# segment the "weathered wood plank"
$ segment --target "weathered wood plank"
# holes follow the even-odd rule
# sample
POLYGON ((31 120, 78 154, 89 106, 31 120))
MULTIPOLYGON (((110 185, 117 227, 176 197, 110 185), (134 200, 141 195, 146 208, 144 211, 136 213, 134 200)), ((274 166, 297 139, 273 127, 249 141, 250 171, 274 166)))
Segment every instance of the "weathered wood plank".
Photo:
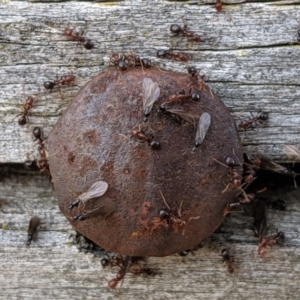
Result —
MULTIPOLYGON (((275 197, 282 197, 286 200, 287 211, 269 210, 268 218, 271 231, 281 230, 286 233, 285 246, 273 248, 266 257, 260 258, 257 254, 257 241, 251 229, 253 218, 240 214, 233 215, 226 219, 221 232, 213 234, 202 249, 184 258, 177 255, 163 258, 148 258, 148 266, 156 270, 158 274, 147 278, 136 277, 131 274, 127 275, 120 290, 120 299, 192 299, 221 299, 225 298, 236 299, 262 299, 268 297, 274 299, 293 299, 298 291, 300 278, 299 259, 300 234, 299 223, 300 209, 298 201, 299 191, 292 189, 273 192, 275 197), (226 266, 221 263, 220 250, 224 247, 228 248, 235 259, 235 273, 231 276, 227 271, 226 266)), ((0 196, 9 202, 1 207, 0 237, 1 299, 37 299, 41 298, 54 299, 58 297, 62 299, 111 299, 115 295, 107 289, 107 280, 115 277, 117 270, 103 269, 99 258, 90 253, 79 252, 69 236, 74 233, 66 219, 60 213, 47 177, 40 174, 30 175, 20 171, 7 174, 0 180, 0 196), (29 248, 25 244, 27 237, 26 231, 30 217, 36 213, 44 220, 36 240, 29 248)))
POLYGON ((252 3, 225 5, 222 13, 216 13, 211 1, 199 1, 176 2, 158 1, 153 6, 151 1, 125 1, 105 3, 97 2, 34 3, 20 2, 1 3, 0 17, 0 78, 1 84, 0 95, 0 132, 1 162, 22 162, 37 155, 32 145, 31 130, 35 125, 44 126, 45 132, 49 132, 76 92, 85 82, 99 73, 108 65, 109 53, 116 51, 123 53, 132 50, 141 55, 148 57, 161 67, 185 72, 186 65, 179 62, 159 60, 155 57, 156 49, 172 47, 190 53, 191 59, 189 64, 197 66, 206 76, 206 80, 213 90, 217 92, 232 112, 255 112, 262 108, 270 113, 270 119, 264 127, 258 130, 242 133, 246 152, 258 152, 277 160, 285 161, 286 157, 282 153, 283 146, 289 144, 300 146, 298 136, 299 104, 298 105, 299 67, 298 58, 300 49, 296 42, 298 27, 298 7, 294 5, 300 1, 277 1, 264 4, 252 3), (61 100, 59 92, 47 93, 38 98, 33 107, 29 127, 20 127, 14 118, 19 112, 27 96, 43 91, 43 81, 72 72, 77 78, 76 85, 62 90, 63 100, 61 100), (182 24, 183 17, 187 21, 190 29, 208 38, 201 44, 192 43, 183 38, 170 37, 168 29, 170 24, 177 23, 182 24), (84 29, 87 36, 96 42, 96 48, 89 52, 77 46, 61 34, 66 26, 80 30, 84 29))
MULTIPOLYGON (((117 51, 123 53, 131 50, 150 59, 161 67, 186 72, 185 65, 179 62, 159 60, 154 56, 158 48, 166 49, 173 45, 174 49, 188 52, 191 57, 190 65, 195 65, 206 75, 208 84, 224 101, 232 113, 239 117, 262 109, 270 113, 270 120, 262 127, 240 134, 246 151, 264 153, 269 157, 281 161, 287 161, 282 152, 284 145, 295 144, 300 148, 299 135, 299 47, 296 43, 300 1, 271 1, 267 3, 248 3, 252 1, 225 1, 223 13, 217 14, 213 6, 214 1, 142 1, 88 2, 55 1, 51 3, 39 0, 27 2, 0 2, 0 150, 0 163, 22 162, 26 159, 37 157, 36 147, 32 141, 31 132, 34 126, 42 126, 47 135, 80 87, 107 67, 110 52, 117 51), (76 85, 62 90, 63 100, 58 92, 47 93, 38 98, 33 107, 29 126, 20 127, 14 118, 21 110, 27 96, 43 91, 43 82, 58 75, 71 73, 77 76, 76 85), (170 37, 168 30, 170 23, 182 23, 182 18, 186 19, 190 29, 212 38, 198 45, 183 39, 170 37), (66 26, 85 31, 85 35, 96 41, 96 48, 89 52, 76 46, 76 42, 69 41, 60 34, 66 26)), ((227 218, 221 228, 223 232, 213 234, 204 247, 186 258, 175 255, 163 258, 148 258, 149 268, 158 269, 159 275, 147 278, 126 276, 119 295, 120 299, 267 299, 294 299, 298 292, 300 280, 299 259, 300 234, 299 223, 299 191, 291 189, 273 191, 273 197, 285 199, 287 206, 287 211, 269 210, 268 216, 271 234, 281 229, 286 235, 286 241, 283 247, 274 247, 264 259, 257 256, 257 241, 251 229, 253 221, 251 217, 237 214, 227 218), (232 277, 221 263, 220 250, 227 247, 235 257, 235 272, 232 277)), ((107 289, 107 280, 115 277, 117 270, 102 269, 99 258, 78 251, 69 235, 76 234, 59 210, 49 180, 43 175, 16 170, 10 165, 7 170, 1 165, 0 172, 0 198, 6 199, 8 203, 0 207, 0 237, 1 299, 112 299, 115 295, 107 289), (29 218, 35 214, 44 219, 37 240, 29 248, 25 246, 29 218)))

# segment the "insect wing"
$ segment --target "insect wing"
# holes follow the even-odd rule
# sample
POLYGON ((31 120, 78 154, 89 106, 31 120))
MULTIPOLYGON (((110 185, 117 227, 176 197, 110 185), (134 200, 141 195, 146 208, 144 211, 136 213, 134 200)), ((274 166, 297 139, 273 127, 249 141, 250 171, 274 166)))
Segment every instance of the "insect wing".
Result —
POLYGON ((102 205, 82 215, 81 214, 81 219, 84 220, 92 218, 99 216, 103 216, 105 217, 113 213, 116 209, 116 204, 113 202, 109 202, 109 203, 102 205))
POLYGON ((198 115, 194 114, 184 111, 186 110, 178 109, 167 109, 167 110, 169 113, 177 115, 184 120, 193 124, 194 124, 194 118, 198 117, 196 116, 198 115))
POLYGON ((108 188, 108 184, 106 182, 102 181, 97 181, 90 187, 88 191, 82 194, 78 197, 81 201, 86 201, 89 199, 95 198, 104 195, 108 188))
POLYGON ((196 134, 195 143, 198 146, 202 143, 210 126, 211 122, 211 117, 209 113, 204 112, 201 116, 199 120, 199 122, 196 134))
POLYGON ((157 82, 153 82, 150 78, 146 77, 143 81, 143 106, 144 114, 146 115, 150 114, 152 107, 155 101, 157 101, 160 95, 160 89, 158 86, 157 82))
POLYGON ((260 168, 264 170, 269 170, 277 173, 284 174, 288 174, 288 170, 287 168, 272 161, 268 159, 261 157, 260 160, 261 161, 260 168))
POLYGON ((296 146, 292 145, 288 145, 283 148, 284 155, 285 153, 289 159, 294 160, 300 160, 300 151, 296 146))

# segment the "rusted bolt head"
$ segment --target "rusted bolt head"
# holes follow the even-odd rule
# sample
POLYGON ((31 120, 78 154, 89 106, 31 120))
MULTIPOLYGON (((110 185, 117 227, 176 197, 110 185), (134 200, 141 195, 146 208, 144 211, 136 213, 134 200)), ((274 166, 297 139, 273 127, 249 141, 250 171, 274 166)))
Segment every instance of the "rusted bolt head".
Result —
POLYGON ((236 163, 235 172, 241 175, 241 167, 243 162, 241 145, 234 121, 224 104, 206 85, 203 89, 191 75, 164 71, 153 67, 149 69, 131 68, 124 72, 117 70, 109 70, 89 81, 79 92, 55 126, 49 136, 49 162, 59 207, 75 229, 105 249, 129 256, 164 256, 194 248, 214 232, 223 220, 223 210, 237 196, 237 190, 232 189, 232 173, 224 161, 226 157, 232 157, 236 163), (159 112, 158 108, 174 94, 187 94, 191 91, 201 96, 200 102, 189 99, 167 104, 169 108, 181 109, 194 115, 194 124, 179 117, 180 122, 171 114, 159 112), (147 122, 143 122, 142 82, 146 76, 160 86, 160 97, 154 104, 147 122), (100 180, 108 182, 108 189, 103 196, 91 200, 72 209, 68 209, 73 200, 90 188, 94 182, 100 180), (112 201, 117 209, 106 217, 100 215, 83 221, 73 220, 73 215, 80 215, 112 201), (199 118, 205 111, 211 115, 211 124, 201 145, 193 151, 199 118), (160 143, 160 150, 153 150, 149 144, 149 138, 160 143), (133 128, 140 131, 148 138, 140 139, 132 135, 133 128), (166 211, 169 216, 161 219, 160 210, 166 211))

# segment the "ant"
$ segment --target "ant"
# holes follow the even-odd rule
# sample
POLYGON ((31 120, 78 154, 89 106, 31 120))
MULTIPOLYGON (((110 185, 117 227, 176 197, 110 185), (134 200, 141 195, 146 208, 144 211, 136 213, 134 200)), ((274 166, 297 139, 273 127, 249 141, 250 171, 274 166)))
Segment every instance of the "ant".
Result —
POLYGON ((67 85, 73 83, 75 80, 75 76, 73 75, 64 75, 60 77, 61 78, 54 81, 48 81, 44 82, 44 85, 45 89, 49 89, 50 91, 51 92, 53 88, 57 85, 57 86, 62 85, 67 85))
POLYGON ((239 164, 236 164, 233 158, 232 158, 228 156, 226 157, 225 158, 225 163, 230 169, 232 179, 232 183, 229 185, 234 189, 240 189, 241 187, 241 178, 240 176, 234 168, 235 166, 239 166, 239 164))
POLYGON ((129 66, 135 67, 138 66, 142 66, 146 68, 150 68, 151 66, 152 65, 150 60, 146 58, 141 58, 137 55, 131 54, 127 54, 129 55, 123 55, 124 58, 123 59, 127 62, 129 66))
POLYGON ((150 68, 152 65, 151 60, 150 60, 146 58, 141 58, 137 55, 132 54, 119 56, 121 55, 117 53, 113 53, 110 59, 110 63, 111 63, 117 67, 122 71, 126 71, 128 68, 128 66, 136 67, 137 66, 142 66, 146 68, 150 68))
POLYGON ((196 69, 197 68, 193 66, 189 66, 187 69, 189 74, 193 77, 191 78, 195 78, 200 86, 200 89, 203 89, 205 87, 205 83, 204 79, 205 77, 204 75, 200 75, 199 73, 200 71, 196 69))
POLYGON ((225 158, 225 164, 222 163, 212 157, 211 158, 222 165, 230 169, 230 175, 232 179, 232 183, 231 181, 222 192, 223 193, 230 187, 233 189, 241 189, 242 184, 241 181, 241 177, 238 173, 234 168, 235 166, 239 166, 239 164, 236 164, 233 158, 232 158, 228 156, 226 157, 225 158))
POLYGON ((168 57, 172 58, 186 62, 188 61, 188 57, 185 53, 181 52, 177 52, 177 53, 171 50, 158 50, 156 55, 157 55, 158 58, 163 58, 168 57))
POLYGON ((124 267, 124 261, 122 257, 120 256, 113 256, 110 258, 104 258, 101 260, 101 264, 103 268, 107 267, 109 265, 112 267, 116 266, 120 267, 124 267))
POLYGON ((248 128, 253 128, 257 123, 258 122, 262 124, 264 121, 268 120, 268 113, 259 111, 256 116, 252 116, 254 115, 251 113, 252 117, 247 120, 245 120, 238 124, 238 128, 242 129, 243 130, 250 129, 248 128))
POLYGON ((30 110, 33 106, 34 101, 35 99, 31 96, 29 96, 26 100, 25 105, 23 109, 23 112, 16 116, 22 115, 21 116, 18 120, 18 124, 21 126, 23 126, 29 122, 28 115, 30 110))
POLYGON ((65 29, 63 33, 63 34, 76 40, 80 43, 85 47, 85 49, 89 50, 93 48, 94 46, 93 42, 89 39, 87 39, 82 36, 76 31, 72 29, 66 28, 65 29))
MULTIPOLYGON (((132 262, 132 257, 130 256, 126 256, 124 260, 122 259, 124 258, 120 257, 117 259, 118 263, 117 266, 120 267, 120 268, 115 278, 111 279, 108 283, 108 287, 112 289, 116 288, 116 287, 120 281, 124 278, 132 262)), ((108 259, 109 263, 106 266, 110 263, 111 259, 108 259)), ((102 259, 101 263, 103 267, 103 265, 102 263, 103 259, 102 259)), ((112 258, 113 260, 116 258, 112 258)))
POLYGON ((270 247, 271 247, 277 244, 281 245, 282 244, 283 244, 285 238, 285 234, 283 232, 279 232, 275 235, 269 236, 267 236, 267 215, 266 202, 261 198, 254 200, 253 209, 254 224, 253 222, 254 229, 253 229, 255 236, 259 237, 258 255, 263 256, 266 254, 268 245, 270 247))
POLYGON ((196 93, 191 93, 191 89, 192 90, 191 88, 187 94, 184 90, 183 90, 176 94, 171 95, 166 102, 162 104, 160 108, 164 108, 165 104, 167 104, 171 102, 178 102, 184 100, 192 99, 194 101, 200 101, 200 97, 201 98, 199 94, 195 92, 196 93))
POLYGON ((280 231, 275 235, 270 236, 266 236, 264 235, 260 237, 260 241, 258 248, 258 253, 260 256, 264 256, 266 254, 267 250, 266 251, 267 246, 271 247, 277 244, 280 245, 282 245, 284 241, 285 237, 285 235, 284 233, 280 231))
POLYGON ((157 141, 155 141, 145 135, 143 131, 139 128, 140 129, 132 129, 131 134, 132 132, 132 135, 141 140, 143 140, 147 142, 150 147, 154 150, 159 150, 160 148, 160 143, 157 141))
POLYGON ((38 228, 41 224, 41 219, 39 217, 35 216, 30 219, 28 229, 28 235, 26 244, 28 247, 31 243, 33 239, 34 241, 37 235, 37 230, 38 228))
POLYGON ((186 37, 187 37, 188 40, 191 40, 195 42, 199 42, 203 41, 199 35, 187 30, 187 24, 184 24, 183 28, 180 26, 176 24, 172 24, 170 27, 170 30, 173 34, 173 36, 177 36, 177 35, 181 34, 186 37))
POLYGON ((217 12, 221 12, 222 10, 222 0, 216 0, 215 9, 216 7, 217 12))
POLYGON ((228 250, 226 249, 222 249, 220 254, 223 258, 223 259, 222 263, 226 262, 228 271, 230 273, 234 273, 233 263, 234 261, 233 256, 230 255, 228 250))
POLYGON ((186 222, 181 219, 182 215, 181 213, 182 201, 180 205, 180 206, 174 214, 173 210, 174 212, 174 209, 171 209, 167 203, 161 191, 160 192, 160 193, 166 206, 168 210, 168 211, 164 209, 160 209, 158 212, 160 220, 163 221, 165 220, 168 224, 171 222, 172 222, 179 225, 177 226, 181 226, 186 225, 186 222))
POLYGON ((38 150, 40 155, 42 159, 47 159, 47 157, 44 144, 45 141, 43 132, 42 128, 38 127, 35 127, 33 130, 33 135, 35 139, 34 141, 38 141, 39 147, 38 145, 38 150))
POLYGON ((177 253, 181 256, 186 256, 190 253, 192 253, 194 256, 194 251, 195 251, 203 247, 205 243, 205 240, 203 241, 199 244, 197 245, 192 249, 185 250, 179 253, 177 253))
POLYGON ((36 164, 40 170, 41 171, 49 171, 49 165, 47 157, 45 145, 44 146, 45 140, 42 128, 38 127, 35 127, 33 130, 33 135, 35 139, 34 141, 38 141, 38 149, 41 159, 36 161, 36 164))

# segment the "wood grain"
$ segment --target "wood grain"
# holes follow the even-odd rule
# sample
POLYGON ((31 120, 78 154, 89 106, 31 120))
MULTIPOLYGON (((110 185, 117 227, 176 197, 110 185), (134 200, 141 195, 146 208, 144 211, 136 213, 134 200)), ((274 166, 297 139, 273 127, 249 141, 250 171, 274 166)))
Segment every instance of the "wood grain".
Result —
MULTIPOLYGON (((43 126, 46 136, 82 85, 108 67, 110 53, 132 51, 151 60, 160 67, 186 73, 186 65, 180 62, 156 59, 156 50, 172 47, 176 50, 187 52, 190 56, 189 65, 195 65, 206 77, 206 82, 220 97, 235 116, 237 121, 261 109, 269 113, 270 119, 262 127, 241 133, 244 150, 250 153, 261 153, 278 161, 288 161, 282 150, 285 145, 293 144, 300 148, 299 135, 300 103, 299 99, 299 57, 300 49, 297 39, 300 15, 299 0, 287 1, 225 1, 223 12, 218 14, 214 8, 214 1, 154 1, 130 0, 109 2, 97 1, 0 1, 0 163, 9 165, 0 165, 0 197, 8 201, 0 206, 0 237, 1 299, 114 299, 115 293, 107 289, 107 280, 115 277, 117 270, 102 269, 99 257, 102 253, 99 249, 89 253, 79 252, 71 236, 76 234, 59 210, 48 178, 42 174, 26 172, 13 164, 38 157, 37 149, 32 140, 32 129, 36 126, 43 126), (174 23, 183 24, 183 19, 187 20, 188 28, 207 39, 202 43, 195 44, 183 38, 170 36, 169 26, 174 23), (97 43, 95 49, 88 52, 61 34, 65 27, 76 28, 97 43), (65 74, 75 74, 76 85, 61 89, 62 97, 58 91, 44 93, 43 82, 65 74), (26 96, 39 94, 29 117, 30 124, 23 127, 18 125, 16 115, 20 113, 26 96), (37 238, 30 247, 26 247, 28 221, 34 214, 44 219, 37 238)), ((264 259, 257 256, 257 241, 251 229, 253 218, 236 214, 227 218, 221 228, 223 232, 213 234, 202 249, 184 258, 177 255, 163 258, 148 258, 148 266, 158 270, 158 275, 148 278, 136 277, 128 273, 119 292, 120 299, 295 299, 298 294, 300 280, 299 257, 300 235, 299 218, 299 191, 292 188, 275 191, 273 197, 285 199, 287 206, 287 211, 269 210, 268 216, 271 232, 285 231, 286 241, 283 247, 274 247, 264 259), (230 276, 219 254, 223 247, 227 247, 235 258, 235 274, 230 276)))

